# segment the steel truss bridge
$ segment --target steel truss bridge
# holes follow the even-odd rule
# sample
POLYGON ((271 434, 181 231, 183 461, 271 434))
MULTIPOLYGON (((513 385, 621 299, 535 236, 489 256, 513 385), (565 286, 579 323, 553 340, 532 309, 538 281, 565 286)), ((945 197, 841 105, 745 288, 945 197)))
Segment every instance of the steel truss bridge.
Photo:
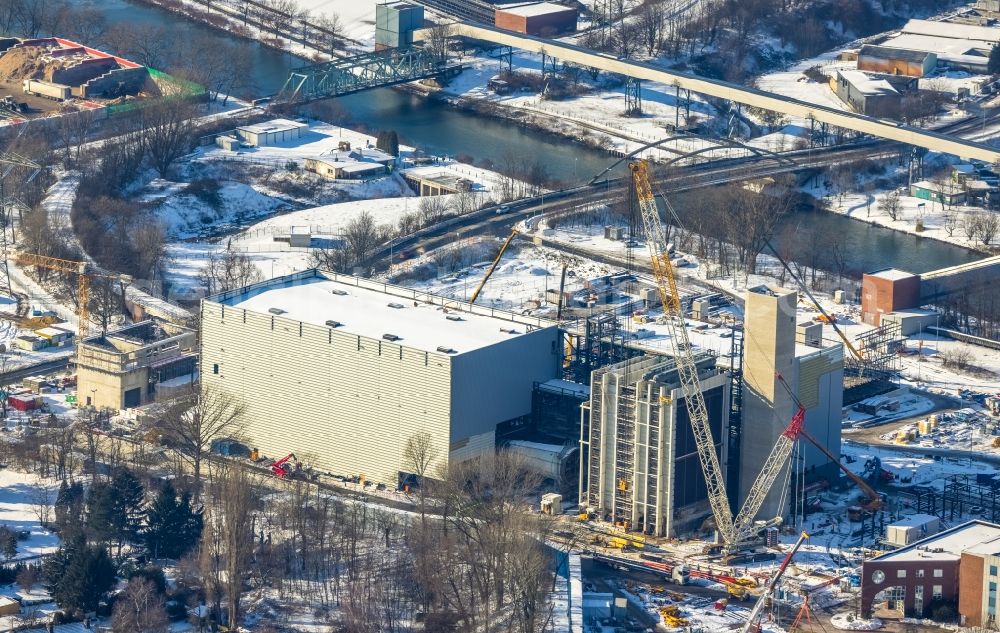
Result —
POLYGON ((364 90, 390 86, 433 77, 459 67, 459 64, 450 64, 432 52, 420 47, 403 49, 388 49, 294 69, 274 101, 281 103, 300 103, 346 95, 364 90))

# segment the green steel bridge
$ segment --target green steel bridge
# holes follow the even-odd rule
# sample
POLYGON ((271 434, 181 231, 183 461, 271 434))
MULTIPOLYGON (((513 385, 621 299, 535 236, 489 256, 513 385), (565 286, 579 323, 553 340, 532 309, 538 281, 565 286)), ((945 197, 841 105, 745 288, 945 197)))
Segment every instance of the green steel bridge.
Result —
POLYGON ((279 103, 301 103, 341 96, 365 90, 395 85, 432 77, 460 68, 460 64, 452 63, 431 51, 421 47, 413 47, 405 49, 388 49, 335 60, 292 70, 282 89, 274 99, 279 103))

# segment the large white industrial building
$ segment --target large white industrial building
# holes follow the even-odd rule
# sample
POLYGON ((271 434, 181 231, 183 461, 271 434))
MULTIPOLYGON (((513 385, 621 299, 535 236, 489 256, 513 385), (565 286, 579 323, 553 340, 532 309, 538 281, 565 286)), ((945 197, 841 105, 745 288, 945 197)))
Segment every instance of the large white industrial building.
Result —
POLYGON ((400 472, 411 472, 403 457, 407 439, 419 433, 429 433, 435 459, 430 469, 494 450, 496 425, 531 413, 532 384, 557 377, 561 365, 560 333, 554 322, 466 303, 364 279, 310 270, 211 297, 201 302, 203 387, 229 393, 243 401, 247 408, 247 436, 252 445, 268 456, 279 457, 292 452, 304 463, 324 471, 395 484, 400 472))

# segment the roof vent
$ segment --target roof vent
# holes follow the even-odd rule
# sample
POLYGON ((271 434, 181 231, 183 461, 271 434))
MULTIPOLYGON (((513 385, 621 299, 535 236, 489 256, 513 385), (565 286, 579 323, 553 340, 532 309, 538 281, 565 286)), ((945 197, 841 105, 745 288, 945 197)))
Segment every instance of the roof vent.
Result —
POLYGON ((399 303, 393 302, 392 302, 388 304, 387 303, 388 307, 396 309, 401 309, 405 307, 404 305, 399 303))
POLYGON ((348 294, 347 291, 340 289, 335 288, 330 291, 333 295, 338 295, 343 296, 348 294))
POLYGON ((400 340, 400 336, 394 334, 386 333, 387 334, 383 334, 382 339, 384 340, 391 341, 395 341, 400 340))
POLYGON ((453 349, 446 346, 439 346, 438 348, 437 346, 437 351, 442 353, 449 354, 453 354, 457 351, 453 349))
POLYGON ((447 316, 446 314, 446 319, 452 321, 464 321, 464 320, 460 315, 456 314, 448 314, 447 316))
POLYGON ((269 308, 268 312, 275 315, 279 315, 283 314, 287 311, 285 310, 280 308, 272 307, 273 308, 269 308))
POLYGON ((334 320, 327 320, 326 322, 325 320, 325 325, 331 328, 335 328, 339 327, 343 325, 341 322, 334 320))
POLYGON ((520 333, 515 329, 511 328, 500 328, 500 331, 504 333, 511 334, 516 334, 520 333))

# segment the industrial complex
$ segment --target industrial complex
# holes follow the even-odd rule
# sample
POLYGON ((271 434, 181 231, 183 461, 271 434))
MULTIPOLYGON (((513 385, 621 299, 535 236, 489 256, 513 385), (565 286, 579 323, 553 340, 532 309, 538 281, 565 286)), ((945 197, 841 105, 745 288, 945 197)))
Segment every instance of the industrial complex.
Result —
MULTIPOLYGON (((828 629, 929 633, 942 623, 959 633, 997 631, 1000 537, 1000 272, 1000 0, 955 8, 877 7, 878 27, 860 33, 841 2, 748 4, 542 0, 212 0, 150 0, 141 11, 171 10, 166 28, 114 23, 101 37, 0 37, 0 126, 12 134, 0 183, 0 324, 0 548, 9 564, 0 595, 0 629, 57 633, 82 630, 379 631, 454 633, 817 633, 828 629), (204 88, 93 47, 107 48, 193 79, 199 56, 147 49, 143 34, 171 34, 190 17, 211 24, 232 63, 204 69, 204 88), (821 47, 775 30, 796 24, 829 40, 821 47)), ((107 7, 88 4, 65 15, 106 19, 107 7)), ((193 51, 215 50, 205 32, 185 33, 193 51)))

